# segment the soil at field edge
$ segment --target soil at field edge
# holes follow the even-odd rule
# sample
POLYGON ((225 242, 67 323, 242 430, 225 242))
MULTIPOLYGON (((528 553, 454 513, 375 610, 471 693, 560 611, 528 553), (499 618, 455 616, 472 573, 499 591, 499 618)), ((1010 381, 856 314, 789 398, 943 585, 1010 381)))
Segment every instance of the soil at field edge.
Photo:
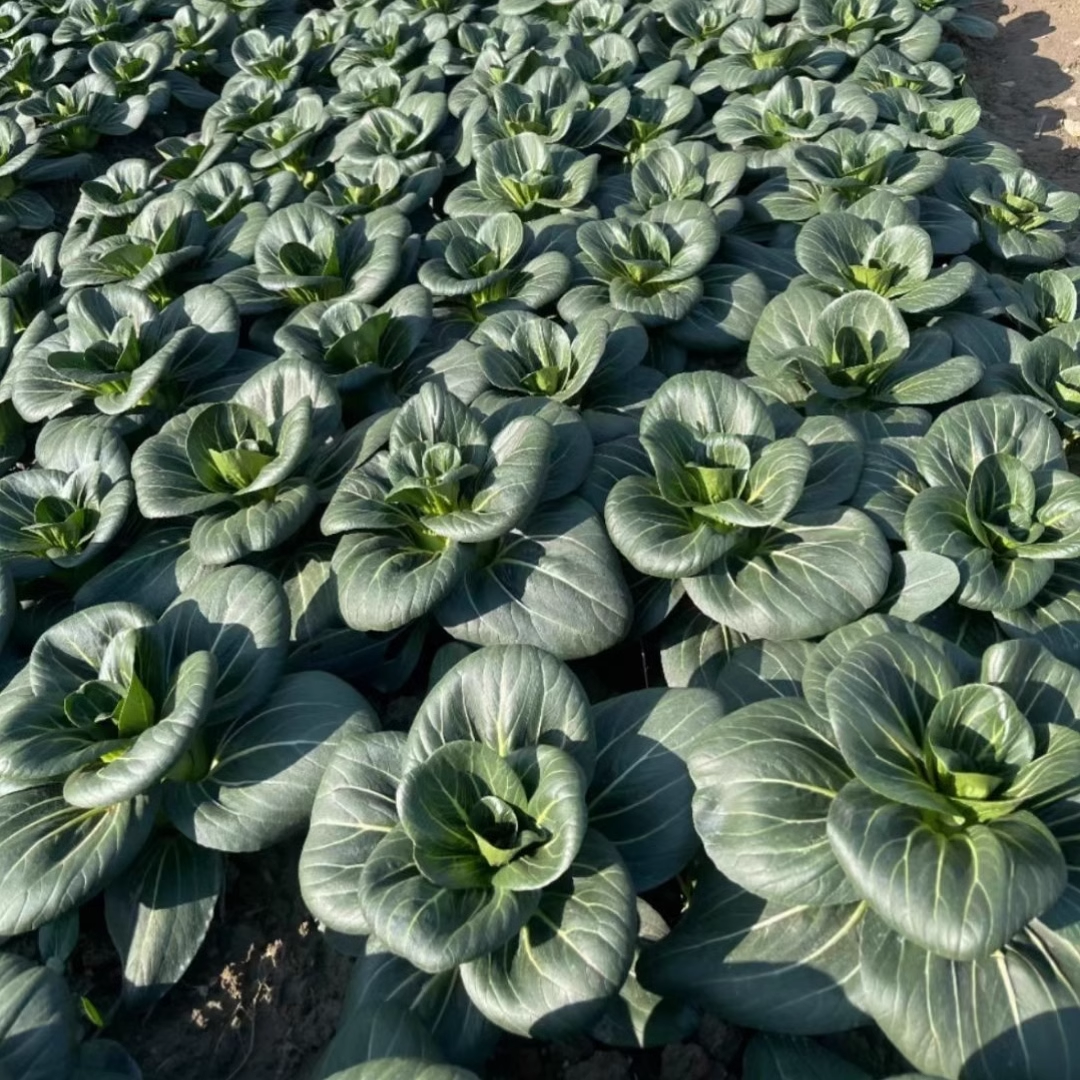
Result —
POLYGON ((234 857, 223 909, 214 920, 207 942, 189 972, 146 1019, 123 1020, 108 1033, 124 1043, 142 1067, 146 1080, 301 1080, 332 1037, 343 1000, 350 962, 330 949, 301 901, 296 883, 299 843, 288 848, 246 857, 234 857))
POLYGON ((978 13, 999 22, 999 35, 991 41, 964 40, 963 44, 969 58, 968 69, 977 100, 982 107, 982 124, 991 134, 1020 152, 1027 166, 1063 187, 1080 191, 1080 0, 985 0, 978 13))

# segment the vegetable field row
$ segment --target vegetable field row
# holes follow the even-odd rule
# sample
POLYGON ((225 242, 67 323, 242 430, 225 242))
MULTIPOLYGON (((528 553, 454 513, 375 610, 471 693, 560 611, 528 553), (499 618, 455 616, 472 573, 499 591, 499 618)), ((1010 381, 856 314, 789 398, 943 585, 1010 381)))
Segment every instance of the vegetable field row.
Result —
POLYGON ((984 129, 964 75, 965 51, 994 30, 963 0, 496 0, 379 0, 314 7, 283 0, 3 0, 0 23, 0 936, 0 1080, 136 1080, 140 1069, 107 1031, 116 1014, 147 1011, 185 974, 222 903, 227 857, 304 835, 298 888, 329 942, 356 960, 340 1025, 309 1080, 464 1080, 481 1074, 501 1034, 655 1048, 689 1036, 704 1011, 755 1032, 742 1062, 745 1080, 877 1080, 811 1038, 874 1024, 921 1076, 958 1080, 1080 1080, 1080 318, 1069 241, 1080 197, 1043 181, 984 129), (123 977, 119 999, 79 1003, 64 975, 80 944, 81 907, 105 927, 123 977), (391 706, 422 697, 414 718, 391 706))

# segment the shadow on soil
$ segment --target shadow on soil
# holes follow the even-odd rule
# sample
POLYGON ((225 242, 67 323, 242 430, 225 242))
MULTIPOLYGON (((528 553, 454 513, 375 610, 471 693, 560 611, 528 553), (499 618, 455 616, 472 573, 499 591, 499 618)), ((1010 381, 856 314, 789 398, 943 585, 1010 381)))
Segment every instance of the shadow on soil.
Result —
POLYGON ((1061 186, 1080 190, 1080 150, 1063 140, 1066 113, 1052 101, 1077 86, 1077 79, 1054 59, 1038 54, 1039 41, 1059 30, 1051 14, 1044 10, 1030 11, 1006 22, 1011 8, 999 0, 989 0, 977 8, 977 13, 998 23, 999 33, 993 40, 963 39, 962 44, 969 57, 968 70, 975 94, 982 108, 982 126, 993 136, 1020 152, 1027 166, 1061 186))

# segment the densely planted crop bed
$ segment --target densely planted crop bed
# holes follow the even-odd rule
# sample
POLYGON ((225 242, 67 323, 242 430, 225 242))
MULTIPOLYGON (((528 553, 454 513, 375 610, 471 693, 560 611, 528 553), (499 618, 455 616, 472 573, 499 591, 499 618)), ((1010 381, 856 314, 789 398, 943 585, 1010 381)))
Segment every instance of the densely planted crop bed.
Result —
POLYGON ((874 1023, 916 1070, 955 1080, 1079 1080, 1080 1061, 1080 480, 1070 467, 1080 425, 1080 318, 1066 242, 1080 199, 1043 181, 982 129, 957 40, 989 31, 962 0, 502 0, 488 4, 396 0, 305 10, 285 0, 8 0, 0 5, 0 606, 0 934, 16 939, 0 958, 0 1076, 5 1080, 138 1077, 120 1045, 84 1035, 116 1010, 147 1010, 181 978, 203 943, 223 891, 227 857, 305 835, 298 886, 330 942, 356 961, 342 1020, 312 1080, 462 1080, 482 1073, 501 1033, 651 1048, 686 1037, 704 1010, 757 1032, 741 1066, 747 1080, 869 1076, 809 1039, 874 1023), (113 943, 124 986, 120 1001, 77 1004, 64 978, 85 906, 113 943), (407 725, 387 706, 402 692, 424 699, 407 725))

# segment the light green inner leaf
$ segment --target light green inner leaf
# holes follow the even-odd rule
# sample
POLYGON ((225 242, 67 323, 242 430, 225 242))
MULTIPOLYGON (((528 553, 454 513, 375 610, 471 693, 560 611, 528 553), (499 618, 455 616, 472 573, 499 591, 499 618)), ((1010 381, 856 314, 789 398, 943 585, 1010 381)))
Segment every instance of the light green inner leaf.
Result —
POLYGON ((58 558, 79 553, 93 537, 100 515, 96 508, 81 505, 69 499, 57 495, 42 497, 35 502, 33 523, 22 526, 20 531, 35 538, 40 544, 44 555, 51 558, 58 558))

